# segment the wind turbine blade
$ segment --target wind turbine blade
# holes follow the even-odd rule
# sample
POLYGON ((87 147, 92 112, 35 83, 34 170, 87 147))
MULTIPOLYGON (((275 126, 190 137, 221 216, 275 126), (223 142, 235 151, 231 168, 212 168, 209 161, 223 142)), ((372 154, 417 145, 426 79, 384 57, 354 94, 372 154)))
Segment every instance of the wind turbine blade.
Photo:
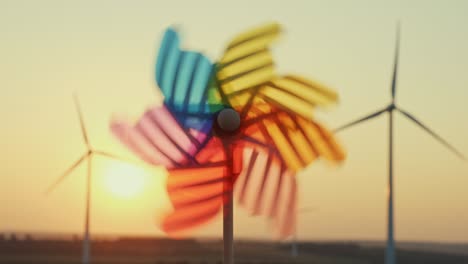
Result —
POLYGON ((48 194, 56 188, 72 171, 89 155, 85 154, 76 161, 66 170, 48 187, 45 192, 45 194, 48 194))
POLYGON ((424 130, 432 136, 438 141, 450 150, 456 155, 461 158, 461 159, 466 161, 466 159, 464 155, 440 136, 430 129, 415 117, 409 113, 401 109, 397 108, 398 111, 402 114, 409 119, 414 122, 424 130))
POLYGON ((398 22, 397 26, 396 39, 396 43, 394 59, 394 64, 392 81, 391 90, 392 101, 396 100, 395 99, 396 93, 396 86, 398 71, 399 52, 400 38, 400 25, 398 22))
POLYGON ((382 114, 383 113, 388 111, 388 108, 384 108, 384 109, 379 110, 366 116, 351 122, 342 126, 341 126, 334 130, 334 132, 338 132, 353 126, 368 120, 376 117, 382 114))
POLYGON ((137 162, 132 160, 121 157, 107 152, 101 151, 95 150, 97 151, 93 151, 95 155, 96 154, 99 155, 116 160, 123 162, 124 162, 140 166, 147 166, 146 164, 137 162))
POLYGON ((74 99, 76 107, 79 117, 80 125, 82 132, 83 138, 85 143, 89 148, 89 142, 86 129, 85 126, 83 118, 83 116, 79 102, 78 98, 76 94, 74 94, 74 99))

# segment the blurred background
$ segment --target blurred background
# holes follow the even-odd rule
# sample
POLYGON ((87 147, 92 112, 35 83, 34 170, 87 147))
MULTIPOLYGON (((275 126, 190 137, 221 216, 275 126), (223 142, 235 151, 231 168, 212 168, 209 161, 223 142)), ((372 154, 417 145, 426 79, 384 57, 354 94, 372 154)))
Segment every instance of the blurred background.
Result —
MULTIPOLYGON (((154 80, 155 62, 160 40, 165 29, 174 25, 183 34, 183 47, 204 52, 214 61, 220 57, 227 42, 236 34, 250 27, 275 20, 284 26, 285 33, 273 50, 280 73, 297 73, 331 86, 339 92, 341 102, 334 108, 316 115, 332 129, 384 106, 391 100, 389 91, 397 21, 402 22, 398 90, 398 104, 410 111, 463 152, 468 154, 468 107, 466 103, 468 96, 468 1, 393 1, 389 3, 370 1, 69 1, 0 1, 0 119, 2 123, 0 131, 0 232, 81 234, 83 226, 86 166, 80 167, 49 196, 43 195, 47 186, 85 150, 72 97, 73 92, 78 93, 92 146, 135 160, 134 156, 110 134, 109 123, 113 116, 123 114, 133 121, 150 106, 160 104, 161 97, 154 80)), ((337 135, 349 154, 343 166, 335 167, 319 161, 298 175, 300 196, 299 207, 315 207, 315 211, 299 216, 298 240, 383 241, 386 236, 387 119, 383 116, 337 135)), ((395 117, 395 233, 397 241, 468 243, 468 166, 399 114, 395 117)), ((165 172, 162 168, 137 167, 97 157, 94 162, 91 221, 91 234, 165 236, 156 226, 159 214, 170 207, 164 188, 165 172)), ((235 210, 235 238, 271 240, 269 229, 262 218, 251 218, 241 207, 235 210)), ((222 222, 220 218, 194 232, 193 237, 222 237, 222 222)))

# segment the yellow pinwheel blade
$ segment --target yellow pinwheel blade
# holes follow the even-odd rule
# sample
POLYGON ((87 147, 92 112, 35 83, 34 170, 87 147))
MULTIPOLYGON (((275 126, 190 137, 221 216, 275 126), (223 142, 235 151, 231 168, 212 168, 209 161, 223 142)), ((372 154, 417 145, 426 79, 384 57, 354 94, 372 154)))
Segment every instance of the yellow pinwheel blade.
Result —
POLYGON ((267 103, 272 104, 291 114, 297 114, 307 118, 311 118, 313 111, 316 107, 324 107, 339 100, 337 94, 331 89, 311 80, 295 75, 278 76, 275 71, 274 62, 269 46, 276 40, 281 32, 279 24, 267 24, 267 25, 250 30, 235 37, 229 44, 224 55, 218 63, 216 75, 220 89, 220 96, 233 107, 237 109, 241 109, 250 104, 267 103))
POLYGON ((276 78, 262 86, 258 94, 267 101, 288 112, 310 118, 314 109, 319 106, 323 107, 336 102, 338 99, 338 95, 332 90, 316 82, 298 76, 294 76, 287 76, 276 78))
POLYGON ((231 63, 242 58, 266 49, 273 41, 277 39, 281 32, 281 28, 279 24, 275 23, 272 23, 254 28, 244 32, 238 35, 229 43, 224 55, 220 61, 220 64, 223 65, 231 63))
POLYGON ((272 56, 268 48, 274 40, 278 38, 281 30, 278 24, 272 23, 244 32, 233 39, 229 44, 224 54, 217 64, 217 79, 223 95, 228 102, 231 103, 231 97, 248 89, 264 83, 272 79, 275 75, 274 65, 272 56))

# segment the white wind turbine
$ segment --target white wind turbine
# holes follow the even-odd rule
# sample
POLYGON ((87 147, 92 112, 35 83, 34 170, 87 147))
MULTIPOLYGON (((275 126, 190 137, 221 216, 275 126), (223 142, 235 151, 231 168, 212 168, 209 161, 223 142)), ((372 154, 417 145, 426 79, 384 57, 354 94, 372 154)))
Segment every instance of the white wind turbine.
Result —
POLYGON ((393 205, 393 133, 393 112, 396 111, 400 113, 425 131, 459 157, 464 160, 466 160, 462 154, 445 140, 430 129, 410 113, 395 105, 395 100, 399 51, 399 42, 400 36, 399 24, 397 28, 396 44, 393 74, 391 86, 391 101, 389 105, 382 109, 342 126, 334 131, 337 132, 361 123, 379 116, 380 115, 388 112, 389 116, 389 164, 388 187, 388 229, 386 250, 385 257, 385 264, 396 264, 395 253, 394 230, 394 224, 393 220, 394 216, 393 205))
POLYGON ((86 194, 85 207, 85 217, 84 222, 85 222, 83 238, 82 261, 83 264, 88 264, 91 262, 90 247, 90 234, 89 230, 90 224, 91 191, 92 158, 96 155, 98 155, 120 161, 130 162, 110 153, 98 150, 93 149, 89 141, 81 110, 78 100, 75 94, 74 99, 75 103, 78 114, 84 142, 87 149, 85 153, 77 160, 54 181, 48 188, 45 193, 48 194, 52 191, 75 169, 83 162, 87 162, 86 194))
MULTIPOLYGON (((297 217, 296 218, 296 224, 294 225, 294 229, 293 234, 291 240, 291 256, 295 258, 296 257, 299 255, 299 250, 297 240, 297 228, 298 224, 297 217)), ((300 214, 310 213, 315 211, 318 209, 314 207, 304 207, 297 210, 297 216, 300 214)))

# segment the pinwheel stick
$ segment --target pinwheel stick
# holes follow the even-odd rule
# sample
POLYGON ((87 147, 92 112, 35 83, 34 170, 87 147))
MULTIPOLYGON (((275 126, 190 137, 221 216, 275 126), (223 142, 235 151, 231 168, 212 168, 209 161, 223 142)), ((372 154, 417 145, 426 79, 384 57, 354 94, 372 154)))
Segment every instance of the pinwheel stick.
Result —
POLYGON ((240 125, 240 118, 237 112, 232 109, 224 109, 217 115, 217 123, 219 131, 223 136, 223 144, 227 166, 226 175, 229 175, 228 179, 224 181, 223 188, 224 197, 226 199, 223 204, 223 230, 224 252, 224 264, 234 264, 233 237, 233 195, 234 173, 233 155, 234 157, 233 148, 231 144, 230 135, 238 129, 240 125))
POLYGON ((233 164, 232 159, 233 157, 231 148, 225 144, 225 149, 227 161, 227 174, 229 175, 228 179, 224 181, 224 193, 227 200, 222 204, 224 204, 223 209, 223 230, 224 252, 224 264, 234 264, 233 237, 233 164))

